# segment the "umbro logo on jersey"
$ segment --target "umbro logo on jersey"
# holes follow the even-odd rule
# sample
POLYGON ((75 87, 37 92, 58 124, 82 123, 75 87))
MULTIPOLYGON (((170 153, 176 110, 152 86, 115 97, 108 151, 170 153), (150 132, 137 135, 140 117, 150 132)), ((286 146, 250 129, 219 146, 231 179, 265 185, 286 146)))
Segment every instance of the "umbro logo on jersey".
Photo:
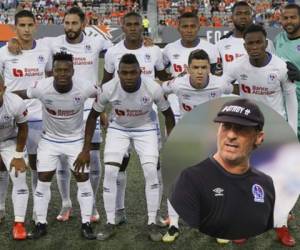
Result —
POLYGON ((241 74, 240 76, 241 80, 247 80, 248 78, 249 77, 245 74, 241 74))
POLYGON ((191 98, 191 96, 187 94, 184 94, 182 95, 183 99, 188 100, 192 99, 191 98))
POLYGON ((49 99, 45 99, 45 104, 48 105, 52 105, 53 101, 49 99))
POLYGON ((173 59, 177 59, 181 56, 179 54, 176 54, 172 55, 173 59))
POLYGON ((67 48, 65 47, 60 47, 60 51, 63 52, 67 52, 67 48))
POLYGON ((15 64, 18 63, 19 60, 15 58, 13 59, 11 59, 11 63, 15 64))
POLYGON ((224 196, 224 189, 223 189, 219 187, 218 187, 214 189, 213 188, 214 195, 215 197, 220 196, 224 196))
POLYGON ((122 102, 120 100, 116 100, 112 102, 113 107, 114 106, 119 105, 121 105, 122 102))
POLYGON ((227 50, 231 48, 231 47, 230 43, 229 45, 225 45, 224 49, 227 50))

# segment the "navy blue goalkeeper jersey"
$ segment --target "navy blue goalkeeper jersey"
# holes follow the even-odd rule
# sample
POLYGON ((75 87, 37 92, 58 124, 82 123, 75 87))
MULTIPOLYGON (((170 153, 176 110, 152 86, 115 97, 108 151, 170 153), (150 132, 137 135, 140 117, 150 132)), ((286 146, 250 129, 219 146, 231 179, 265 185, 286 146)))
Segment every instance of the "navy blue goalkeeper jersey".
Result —
POLYGON ((190 226, 198 229, 204 233, 217 238, 234 239, 245 238, 263 233, 272 228, 273 228, 273 214, 275 199, 275 191, 272 179, 267 175, 255 169, 251 168, 244 174, 232 174, 228 172, 212 157, 210 157, 198 164, 183 171, 177 180, 170 198, 171 204, 182 219, 190 226))

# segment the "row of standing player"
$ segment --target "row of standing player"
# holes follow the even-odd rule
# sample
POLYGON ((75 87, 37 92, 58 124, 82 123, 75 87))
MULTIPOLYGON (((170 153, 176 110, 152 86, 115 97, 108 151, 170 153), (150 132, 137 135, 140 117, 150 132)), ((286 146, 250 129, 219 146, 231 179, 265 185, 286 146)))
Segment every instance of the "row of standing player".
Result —
MULTIPOLYGON (((164 71, 165 65, 159 60, 161 54, 157 47, 143 48, 141 42, 141 27, 138 15, 132 15, 124 19, 123 28, 125 35, 125 42, 123 41, 107 52, 105 59, 105 72, 103 82, 107 81, 113 77, 113 73, 120 58, 120 54, 128 52, 136 54, 142 70, 144 74, 154 76, 154 68, 159 71, 158 75, 162 80, 166 79, 167 75, 164 71), (113 59, 117 62, 109 62, 113 59)), ((211 64, 214 69, 217 56, 212 45, 202 40, 200 41, 197 36, 199 29, 198 19, 192 15, 186 14, 181 17, 179 23, 179 30, 182 36, 180 40, 174 43, 168 45, 165 49, 163 58, 165 63, 168 61, 168 51, 175 48, 176 53, 169 53, 169 60, 172 64, 171 67, 174 75, 184 70, 189 52, 198 48, 206 50, 210 57, 211 64), (180 63, 174 61, 181 59, 180 63)), ((90 39, 82 36, 83 22, 77 13, 68 16, 77 19, 78 28, 73 27, 75 23, 65 18, 66 35, 69 38, 75 37, 73 44, 62 36, 62 39, 55 38, 50 41, 51 47, 56 42, 60 45, 56 45, 59 50, 63 49, 74 54, 75 76, 77 71, 77 67, 82 69, 85 66, 97 61, 98 55, 94 59, 90 60, 84 56, 80 57, 78 50, 84 50, 83 54, 91 55, 94 48, 91 44, 85 43, 81 41, 90 39), (69 30, 66 28, 69 24, 69 30)), ((240 45, 244 40, 240 37, 244 29, 252 22, 251 17, 251 9, 243 4, 236 4, 233 13, 235 27, 233 35, 228 37, 228 39, 236 39, 240 45)), ((125 177, 127 175, 121 171, 118 177, 118 183, 126 183, 125 177)), ((231 62, 234 58, 224 54, 223 65, 226 62, 231 62)), ((124 206, 121 198, 117 210, 122 211, 124 206)), ((234 53, 232 56, 239 56, 245 52, 242 46, 243 51, 234 53)), ((21 74, 17 67, 14 71, 17 77, 21 74)), ((28 70, 23 73, 30 77, 31 72, 28 70)), ((94 76, 98 74, 85 74, 89 76, 94 76)), ((230 49, 230 46, 225 46, 224 49, 230 49)), ((99 46, 99 40, 96 45, 99 46)), ((84 71, 87 72, 85 67, 84 71)), ((40 56, 40 62, 42 61, 40 56)), ((68 208, 66 211, 69 212, 68 208)))

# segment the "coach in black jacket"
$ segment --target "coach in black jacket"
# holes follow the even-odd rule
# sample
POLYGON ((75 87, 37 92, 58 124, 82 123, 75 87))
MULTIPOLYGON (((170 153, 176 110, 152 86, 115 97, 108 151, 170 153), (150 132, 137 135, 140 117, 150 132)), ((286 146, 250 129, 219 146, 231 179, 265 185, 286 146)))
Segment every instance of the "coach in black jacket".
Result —
POLYGON ((171 203, 178 214, 192 227, 198 228, 202 232, 214 237, 230 239, 237 239, 244 238, 260 234, 272 228, 273 226, 273 213, 275 198, 275 192, 272 179, 263 173, 250 167, 249 159, 251 152, 263 142, 264 138, 264 132, 262 131, 264 123, 264 117, 258 106, 246 99, 236 99, 236 100, 225 103, 213 121, 220 123, 217 136, 217 152, 195 166, 185 169, 181 174, 177 181, 170 199, 171 203))

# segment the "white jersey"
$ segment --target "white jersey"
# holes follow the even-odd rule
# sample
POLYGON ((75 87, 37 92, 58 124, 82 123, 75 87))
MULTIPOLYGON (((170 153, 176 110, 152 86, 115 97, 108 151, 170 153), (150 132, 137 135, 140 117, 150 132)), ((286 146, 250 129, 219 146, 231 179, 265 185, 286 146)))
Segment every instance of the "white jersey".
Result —
POLYGON ((153 112, 152 104, 155 103, 160 111, 164 111, 169 108, 169 104, 163 95, 163 91, 159 84, 150 78, 146 77, 141 77, 140 86, 138 90, 132 93, 126 92, 122 87, 119 78, 117 77, 104 84, 98 94, 97 101, 94 102, 93 107, 97 112, 103 112, 107 104, 111 102, 112 108, 112 127, 114 124, 129 128, 135 128, 143 126, 151 129, 156 128, 155 122, 157 118, 152 116, 153 112))
POLYGON ((3 98, 3 104, 0 108, 0 142, 2 142, 9 139, 15 138, 17 135, 17 130, 16 123, 23 123, 27 121, 27 109, 24 101, 18 96, 12 93, 4 93, 3 98))
POLYGON ((53 85, 53 76, 39 81, 32 87, 27 90, 27 96, 30 98, 37 98, 43 103, 43 131, 42 138, 52 141, 59 142, 70 142, 82 139, 84 134, 83 113, 85 100, 91 96, 96 96, 97 92, 96 86, 90 87, 92 83, 83 84, 83 82, 77 82, 73 79, 73 87, 68 93, 60 93, 56 91, 53 85))
MULTIPOLYGON (((227 38, 224 38, 220 40, 216 43, 216 47, 220 58, 221 58, 223 68, 223 72, 226 72, 232 63, 233 62, 240 57, 247 54, 247 53, 244 47, 244 39, 242 38, 237 38, 232 35, 227 38)), ((275 49, 272 41, 268 39, 267 38, 268 44, 268 46, 266 50, 267 51, 272 54, 275 54, 275 49)))
POLYGON ((168 82, 164 82, 162 85, 163 90, 166 95, 174 94, 178 97, 180 106, 181 118, 186 113, 192 111, 193 108, 203 103, 222 96, 224 94, 231 94, 233 89, 232 84, 223 84, 221 76, 220 78, 211 74, 209 76, 209 82, 205 88, 199 89, 194 88, 190 83, 190 75, 185 75, 182 77, 178 77, 168 82))
POLYGON ((50 37, 42 39, 51 49, 52 54, 62 51, 66 52, 73 55, 74 74, 73 79, 81 79, 84 77, 88 79, 90 83, 98 82, 99 62, 99 53, 106 50, 113 45, 110 40, 107 40, 99 36, 95 37, 83 36, 83 40, 79 43, 73 44, 69 43, 66 38, 66 35, 62 35, 57 37, 51 38, 50 37))
MULTIPOLYGON (((7 88, 6 91, 13 91, 26 89, 32 85, 36 81, 45 78, 45 71, 50 71, 52 68, 52 60, 50 51, 42 42, 38 40, 34 48, 30 50, 22 50, 22 53, 18 55, 14 55, 9 52, 7 46, 2 47, 0 50, 0 67, 1 73, 4 78, 5 84, 7 88)), ((29 121, 34 121, 41 120, 41 103, 37 100, 25 100, 27 105, 29 113, 29 121)))
POLYGON ((124 44, 124 39, 114 46, 108 49, 105 55, 105 62, 104 69, 109 73, 114 73, 118 70, 121 57, 125 54, 134 54, 138 61, 143 75, 148 77, 152 77, 154 80, 155 74, 155 70, 160 71, 165 69, 163 62, 163 58, 162 53, 159 47, 157 46, 145 47, 143 44, 141 48, 132 50, 126 48, 124 44))
POLYGON ((286 63, 281 59, 275 55, 269 54, 270 60, 266 66, 260 67, 256 67, 250 64, 249 56, 245 55, 234 62, 228 71, 225 72, 222 77, 225 82, 230 82, 237 80, 240 86, 240 96, 256 100, 262 102, 271 107, 286 119, 287 119, 285 102, 288 102, 287 98, 292 98, 295 93, 295 84, 293 84, 288 80, 286 63))
POLYGON ((167 44, 163 51, 163 58, 165 66, 170 65, 170 70, 173 76, 176 76, 183 72, 187 68, 188 64, 188 59, 191 52, 195 50, 200 49, 204 50, 208 55, 210 60, 210 63, 213 64, 217 63, 218 55, 215 45, 214 45, 203 39, 200 39, 200 41, 197 46, 196 46, 192 48, 187 48, 182 45, 181 40, 181 39, 178 40, 172 43, 167 44))

